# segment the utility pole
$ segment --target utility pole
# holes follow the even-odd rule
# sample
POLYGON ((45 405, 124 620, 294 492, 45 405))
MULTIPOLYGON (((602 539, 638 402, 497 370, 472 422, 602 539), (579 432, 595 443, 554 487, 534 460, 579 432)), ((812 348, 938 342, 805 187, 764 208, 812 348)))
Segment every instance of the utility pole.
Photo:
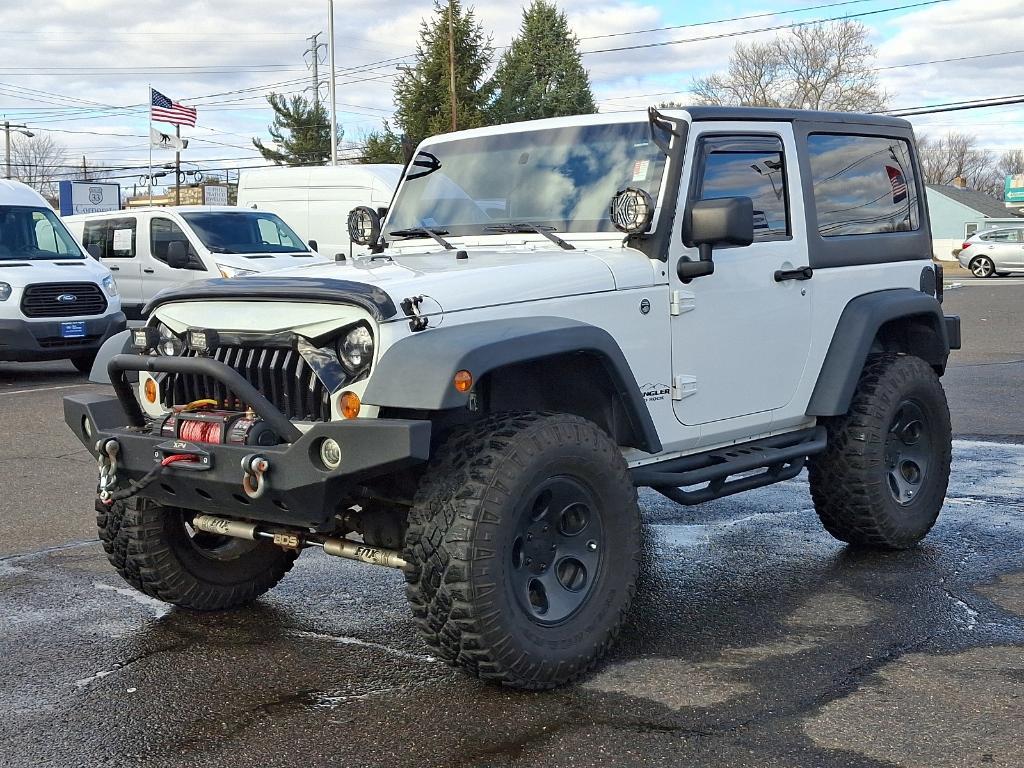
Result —
POLYGON ((88 173, 86 159, 85 154, 82 157, 82 174, 83 172, 82 181, 88 181, 88 173))
POLYGON ((310 47, 306 52, 310 53, 311 57, 312 82, 314 111, 315 111, 319 104, 319 77, 318 62, 319 50, 324 44, 318 43, 318 38, 323 32, 318 32, 307 38, 311 43, 310 47))
POLYGON ((11 179, 11 130, 28 138, 34 137, 33 133, 27 130, 27 126, 23 124, 12 124, 6 120, 3 122, 5 137, 6 179, 11 179))
POLYGON ((330 132, 331 166, 337 165, 337 155, 338 151, 337 142, 336 95, 335 45, 334 24, 334 5, 333 0, 328 0, 329 20, 329 65, 330 71, 329 86, 330 108, 330 132))
POLYGON ((454 27, 453 17, 454 7, 454 0, 449 0, 448 15, 449 57, 450 83, 451 111, 451 129, 453 132, 457 130, 457 110, 456 87, 455 64, 454 27))

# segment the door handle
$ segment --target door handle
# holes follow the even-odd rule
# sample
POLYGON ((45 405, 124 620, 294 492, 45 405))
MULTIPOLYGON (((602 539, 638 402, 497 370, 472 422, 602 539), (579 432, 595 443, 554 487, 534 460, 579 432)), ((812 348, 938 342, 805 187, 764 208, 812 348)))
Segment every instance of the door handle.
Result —
POLYGON ((119 267, 115 265, 108 265, 108 269, 113 272, 115 272, 119 271, 119 267))
POLYGON ((774 281, 781 282, 791 280, 808 280, 812 278, 813 274, 813 269, 809 266, 805 266, 789 270, 777 270, 774 274, 774 281))
POLYGON ((144 267, 143 272, 147 274, 154 274, 155 270, 151 268, 145 268, 144 267))

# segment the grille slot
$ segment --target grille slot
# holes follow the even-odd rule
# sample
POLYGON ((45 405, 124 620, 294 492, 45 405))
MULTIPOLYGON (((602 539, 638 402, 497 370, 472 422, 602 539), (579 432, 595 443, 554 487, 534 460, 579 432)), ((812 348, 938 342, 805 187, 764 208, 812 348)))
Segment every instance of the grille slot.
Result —
POLYGON ((101 315, 106 311, 108 305, 103 292, 98 285, 85 282, 63 283, 31 284, 25 288, 21 302, 21 310, 26 317, 34 318, 71 317, 101 315), (62 301, 58 298, 71 296, 75 299, 62 301))
MULTIPOLYGON (((212 357, 233 369, 254 386, 279 410, 290 420, 307 421, 329 421, 331 417, 330 393, 299 353, 293 349, 229 345, 221 345, 212 357)), ((167 374, 162 389, 163 405, 168 408, 208 398, 216 400, 219 407, 231 410, 242 410, 250 404, 241 401, 237 395, 217 380, 196 374, 167 374)), ((187 351, 185 357, 196 357, 196 352, 187 351)))

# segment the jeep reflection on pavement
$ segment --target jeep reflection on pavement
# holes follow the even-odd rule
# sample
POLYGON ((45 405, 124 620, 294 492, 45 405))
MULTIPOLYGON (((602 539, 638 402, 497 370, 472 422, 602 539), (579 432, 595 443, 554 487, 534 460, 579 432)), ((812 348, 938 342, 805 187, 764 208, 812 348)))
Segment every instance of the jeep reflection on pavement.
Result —
POLYGON ((342 263, 302 267, 242 280, 214 280, 161 294, 146 307, 147 323, 105 354, 114 394, 66 397, 66 422, 100 461, 97 525, 111 563, 131 585, 150 596, 193 610, 225 610, 249 603, 274 586, 306 548, 405 572, 408 601, 423 639, 440 657, 482 678, 521 688, 544 689, 571 681, 590 670, 616 637, 636 589, 641 545, 637 487, 650 487, 681 504, 695 504, 796 477, 806 466, 815 507, 827 532, 849 544, 889 549, 911 547, 929 532, 943 503, 950 467, 950 421, 941 381, 950 349, 959 347, 959 318, 944 317, 913 133, 905 120, 866 115, 703 107, 677 111, 572 117, 471 130, 426 140, 406 169, 390 212, 359 208, 349 216, 351 234, 367 251, 342 263))

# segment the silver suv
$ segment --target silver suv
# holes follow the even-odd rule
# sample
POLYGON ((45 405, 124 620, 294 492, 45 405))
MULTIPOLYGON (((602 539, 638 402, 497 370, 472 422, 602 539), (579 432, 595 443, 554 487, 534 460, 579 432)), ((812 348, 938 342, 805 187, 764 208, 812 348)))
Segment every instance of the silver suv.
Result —
POLYGON ((956 255, 961 266, 971 271, 975 277, 982 278, 1005 275, 1014 271, 1024 271, 1024 224, 1022 227, 993 229, 974 234, 962 244, 962 250, 956 255))

